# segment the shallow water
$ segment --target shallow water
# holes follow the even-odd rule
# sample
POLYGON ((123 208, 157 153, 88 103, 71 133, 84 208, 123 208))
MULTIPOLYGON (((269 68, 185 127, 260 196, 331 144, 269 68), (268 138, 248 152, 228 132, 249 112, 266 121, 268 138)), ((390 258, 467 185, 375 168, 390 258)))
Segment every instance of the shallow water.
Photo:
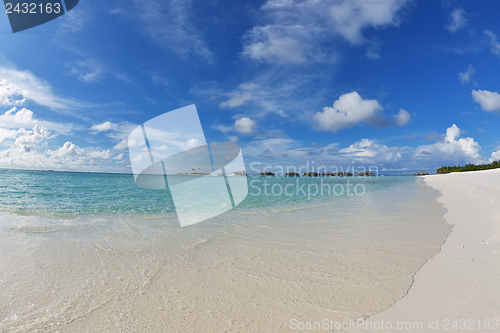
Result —
POLYGON ((223 332, 237 331, 260 332, 290 332, 290 320, 306 321, 341 320, 363 317, 383 310, 405 295, 411 285, 413 276, 425 261, 437 253, 451 227, 441 218, 445 210, 435 200, 439 193, 406 177, 393 177, 401 180, 371 178, 370 190, 362 196, 325 197, 320 199, 234 210, 201 223, 180 229, 174 214, 154 214, 139 216, 136 211, 113 216, 109 213, 73 215, 71 219, 5 213, 0 213, 0 331, 28 332, 37 331, 83 332, 92 331, 223 332))
MULTIPOLYGON (((115 216, 153 216, 170 217, 175 215, 175 208, 169 190, 152 190, 140 188, 135 184, 133 175, 123 174, 106 174, 0 169, 0 210, 26 215, 33 215, 68 218, 74 218, 82 215, 115 216)), ((248 176, 247 179, 249 195, 235 210, 245 210, 266 207, 271 207, 336 200, 353 194, 356 186, 359 193, 370 192, 414 181, 415 177, 372 177, 368 178, 358 177, 270 177, 248 176)), ((204 177, 206 187, 210 188, 216 177, 204 177)), ((191 176, 168 176, 183 179, 191 176)), ((204 198, 198 196, 197 201, 202 202, 204 198)))

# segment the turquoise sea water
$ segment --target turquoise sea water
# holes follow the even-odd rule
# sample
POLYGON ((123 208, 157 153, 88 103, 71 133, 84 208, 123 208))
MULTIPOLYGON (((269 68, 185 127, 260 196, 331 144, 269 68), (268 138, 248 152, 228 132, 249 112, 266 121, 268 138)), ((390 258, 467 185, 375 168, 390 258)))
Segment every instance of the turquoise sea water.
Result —
MULTIPOLYGON (((147 215, 164 216, 174 216, 175 207, 168 190, 153 190, 140 188, 135 184, 133 175, 39 171, 2 169, 0 173, 0 210, 23 215, 31 215, 72 218, 79 216, 96 215, 143 216, 147 215)), ((247 176, 249 194, 243 202, 232 210, 245 210, 329 201, 375 191, 415 181, 414 177, 389 176, 379 177, 267 177, 247 176)), ((206 183, 210 185, 210 177, 206 183)), ((177 177, 191 177, 189 176, 173 176, 177 177)))

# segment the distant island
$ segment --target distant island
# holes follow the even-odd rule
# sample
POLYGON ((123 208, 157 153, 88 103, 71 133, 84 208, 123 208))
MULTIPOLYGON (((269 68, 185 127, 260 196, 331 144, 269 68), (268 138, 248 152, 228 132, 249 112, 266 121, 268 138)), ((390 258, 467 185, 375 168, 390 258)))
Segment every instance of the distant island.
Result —
POLYGON ((190 173, 178 173, 175 175, 184 175, 197 176, 201 176, 210 175, 210 173, 194 172, 190 173))
POLYGON ((500 161, 495 161, 490 164, 484 164, 478 165, 472 164, 468 164, 462 167, 463 166, 444 166, 436 170, 436 174, 443 174, 455 172, 475 171, 482 170, 486 170, 500 168, 500 161))

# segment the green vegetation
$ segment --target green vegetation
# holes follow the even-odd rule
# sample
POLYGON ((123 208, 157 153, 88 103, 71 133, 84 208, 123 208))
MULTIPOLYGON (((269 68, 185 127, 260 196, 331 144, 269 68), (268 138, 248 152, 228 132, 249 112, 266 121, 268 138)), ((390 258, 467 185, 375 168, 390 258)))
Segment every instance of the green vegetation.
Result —
POLYGON ((490 164, 482 164, 480 165, 468 164, 462 167, 460 166, 444 166, 438 169, 437 169, 436 173, 441 174, 455 172, 473 171, 484 170, 500 168, 500 161, 495 161, 490 164))

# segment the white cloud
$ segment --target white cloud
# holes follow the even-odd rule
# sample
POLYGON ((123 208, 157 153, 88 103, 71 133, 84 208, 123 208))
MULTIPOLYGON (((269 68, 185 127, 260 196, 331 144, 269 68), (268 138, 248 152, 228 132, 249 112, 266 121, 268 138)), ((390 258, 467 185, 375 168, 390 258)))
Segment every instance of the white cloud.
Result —
POLYGON ((19 90, 19 88, 8 82, 3 78, 0 82, 0 106, 12 106, 25 104, 26 98, 23 98, 23 92, 19 90))
POLYGON ((128 148, 129 147, 136 147, 141 145, 145 145, 145 141, 143 140, 139 140, 139 141, 132 139, 134 140, 122 139, 118 144, 113 147, 113 149, 118 150, 124 150, 128 148))
POLYGON ((57 132, 62 134, 66 134, 70 133, 74 126, 73 124, 63 123, 56 123, 35 119, 35 115, 31 110, 24 108, 18 110, 17 107, 13 107, 13 108, 3 114, 4 115, 0 114, 0 127, 5 128, 15 128, 26 127, 31 128, 37 125, 57 132))
POLYGON ((50 132, 46 129, 37 125, 31 131, 27 131, 22 135, 17 137, 14 144, 19 147, 22 147, 26 151, 28 151, 45 139, 51 139, 50 132))
POLYGON ((229 136, 229 141, 233 143, 239 142, 238 141, 238 137, 236 136, 229 136))
POLYGON ((490 37, 491 47, 491 53, 494 54, 495 54, 500 57, 500 44, 497 39, 497 36, 492 32, 488 30, 485 30, 484 33, 490 37))
MULTIPOLYGON (((243 102, 242 106, 247 107, 251 104, 252 110, 252 114, 255 118, 262 117, 268 117, 270 112, 285 118, 292 116, 299 121, 309 121, 311 114, 308 110, 322 98, 324 94, 324 89, 314 89, 313 87, 321 86, 328 83, 331 78, 329 74, 324 71, 316 73, 292 72, 288 70, 279 70, 274 66, 261 71, 255 75, 250 82, 243 83, 230 91, 219 89, 213 84, 203 87, 197 86, 190 91, 212 101, 216 100, 225 104, 235 91, 239 93, 251 92, 251 100, 243 102), (304 89, 308 90, 308 93, 304 93, 304 89)), ((224 128, 219 128, 215 125, 216 128, 224 132, 224 128)), ((225 132, 231 131, 229 127, 225 132)))
POLYGON ((155 150, 164 151, 176 149, 175 147, 169 147, 166 145, 161 145, 163 146, 155 147, 152 149, 155 150))
MULTIPOLYGON (((481 147, 473 138, 460 136, 462 132, 455 124, 446 130, 446 135, 437 135, 433 137, 434 143, 413 148, 406 146, 389 146, 371 139, 362 139, 342 149, 338 143, 331 143, 323 146, 305 147, 302 142, 286 138, 273 138, 262 140, 255 140, 242 146, 243 153, 250 159, 258 158, 261 170, 264 166, 304 166, 307 162, 309 167, 314 166, 338 167, 343 166, 375 166, 380 169, 393 170, 405 168, 410 170, 436 168, 445 165, 463 165, 467 163, 483 163, 488 160, 481 155, 481 147)), ((500 159, 500 147, 491 156, 490 162, 494 159, 500 159)))
POLYGON ((75 101, 58 97, 53 93, 51 85, 44 81, 38 78, 29 71, 19 71, 12 68, 0 67, 0 76, 2 79, 0 82, 0 100, 3 105, 20 105, 24 103, 24 100, 31 100, 38 104, 58 111, 69 110, 83 105, 75 101))
POLYGON ((137 156, 131 159, 131 161, 137 162, 141 160, 142 160, 143 155, 137 155, 137 156))
MULTIPOLYGON (((308 57, 312 56, 309 54, 311 46, 309 43, 304 43, 297 38, 283 36, 282 26, 266 26, 264 27, 254 27, 249 36, 252 42, 244 46, 243 55, 255 60, 262 62, 275 63, 293 63, 298 64, 306 62, 308 57)), ((296 27, 297 30, 302 28, 296 27)))
POLYGON ((105 159, 110 159, 112 158, 111 153, 112 152, 108 149, 100 151, 93 151, 88 153, 88 157, 90 158, 105 159))
POLYGON ((128 148, 128 140, 126 139, 122 139, 124 140, 121 140, 118 144, 113 147, 113 149, 118 150, 124 150, 128 148))
POLYGON ((7 139, 16 139, 16 137, 20 134, 18 133, 23 133, 27 131, 24 129, 19 129, 13 130, 5 129, 0 127, 0 143, 7 139))
POLYGON ((66 157, 84 156, 85 154, 84 149, 83 149, 68 141, 60 148, 56 150, 51 152, 50 154, 52 158, 58 159, 66 157))
POLYGON ((334 26, 337 32, 352 43, 360 43, 363 39, 360 32, 366 27, 370 27, 381 28, 387 26, 398 26, 399 22, 398 11, 409 1, 403 0, 383 0, 377 1, 355 0, 345 0, 343 1, 338 1, 329 8, 329 13, 334 22, 334 26))
POLYGON ((124 158, 124 153, 121 153, 119 154, 112 159, 119 160, 123 160, 124 158))
POLYGON ((243 117, 235 121, 235 125, 234 126, 235 130, 239 133, 246 134, 251 134, 255 132, 256 126, 256 122, 253 120, 247 117, 243 117))
MULTIPOLYGON (((325 47, 325 41, 330 45, 334 36, 341 36, 353 44, 361 44, 367 41, 362 37, 362 29, 369 27, 382 28, 390 26, 398 26, 400 21, 398 13, 410 1, 406 0, 380 0, 376 1, 356 0, 342 0, 330 1, 322 0, 296 1, 269 0, 261 9, 261 17, 266 24, 253 27, 244 37, 244 48, 242 54, 251 59, 263 62, 285 64, 289 63, 298 64, 308 61, 317 62, 333 62, 338 58, 334 50, 330 47, 325 47)), ((375 59, 379 58, 379 45, 371 45, 371 49, 367 52, 367 56, 375 59)))
POLYGON ((143 139, 142 142, 136 142, 135 140, 131 140, 131 142, 128 142, 128 137, 131 132, 138 126, 132 123, 127 122, 113 123, 107 121, 100 124, 96 124, 91 127, 92 132, 91 133, 95 134, 99 132, 106 132, 106 136, 112 139, 113 141, 118 142, 113 148, 115 150, 123 150, 127 149, 130 144, 131 148, 144 143, 143 139))
POLYGON ((59 20, 59 25, 61 32, 65 33, 81 31, 88 27, 91 16, 91 11, 85 11, 82 7, 84 6, 79 6, 66 13, 64 20, 59 20))
POLYGON ((252 91, 260 87, 252 82, 247 83, 243 83, 239 85, 239 89, 232 92, 228 94, 229 98, 227 101, 220 103, 219 107, 224 108, 232 108, 237 107, 252 99, 253 98, 252 91))
MULTIPOLYGON (((63 146, 55 150, 45 149, 42 143, 45 139, 49 139, 53 138, 45 129, 39 128, 35 128, 31 131, 27 131, 26 136, 20 136, 14 145, 7 149, 0 152, 0 165, 15 166, 25 168, 57 169, 62 170, 103 170, 105 165, 97 166, 93 159, 102 159, 111 161, 112 157, 110 150, 99 150, 95 148, 81 148, 69 141, 63 144, 63 146)), ((113 159, 120 159, 119 155, 113 159)), ((121 155, 122 160, 124 155, 121 155)))
POLYGON ((356 91, 339 96, 339 99, 334 102, 333 107, 324 107, 322 112, 318 112, 312 116, 316 124, 316 129, 323 131, 328 131, 337 132, 345 128, 350 128, 362 122, 372 125, 377 125, 380 121, 380 116, 378 113, 384 109, 377 100, 364 100, 356 91))
POLYGON ((227 133, 233 130, 234 128, 235 127, 231 126, 217 125, 219 126, 215 126, 214 128, 219 130, 224 133, 227 133))
POLYGON ((196 138, 192 138, 187 140, 187 147, 190 148, 195 148, 203 145, 203 143, 197 139, 196 138))
POLYGON ((491 163, 495 161, 500 161, 500 149, 497 150, 491 153, 491 158, 489 160, 490 164, 491 163))
POLYGON ((473 74, 477 73, 476 72, 475 68, 471 65, 469 64, 465 72, 462 72, 458 73, 459 79, 461 83, 469 83, 470 80, 473 74))
POLYGON ((77 76, 77 79, 83 82, 87 83, 91 83, 99 81, 102 78, 105 71, 101 63, 95 58, 88 58, 88 59, 77 61, 67 63, 66 65, 70 70, 70 74, 77 76))
POLYGON ((370 165, 379 167, 383 165, 396 165, 408 162, 403 155, 411 151, 410 147, 391 147, 369 139, 363 139, 342 149, 337 148, 339 144, 329 144, 322 147, 302 147, 301 142, 286 138, 269 138, 271 139, 253 141, 249 144, 242 147, 243 152, 246 156, 255 157, 259 157, 262 162, 263 158, 267 163, 260 165, 303 166, 307 164, 316 168, 320 166, 327 166, 327 171, 331 171, 330 167, 351 166, 354 164, 358 166, 363 165, 367 166, 370 165))
POLYGON ((465 18, 466 14, 463 8, 456 8, 451 12, 450 17, 450 24, 445 26, 445 28, 449 30, 452 34, 459 30, 468 25, 468 20, 465 18))
POLYGON ((496 112, 500 111, 500 95, 496 92, 492 92, 484 90, 472 90, 472 94, 474 101, 480 104, 482 109, 487 112, 496 112))
POLYGON ((113 130, 117 130, 119 126, 108 121, 104 122, 105 123, 94 125, 91 128, 91 129, 97 132, 113 130))
POLYGON ((408 149, 401 147, 390 147, 386 145, 376 143, 375 141, 367 139, 362 139, 362 140, 338 151, 338 154, 343 156, 347 160, 351 160, 361 164, 372 164, 395 163, 402 161, 402 154, 408 149))
POLYGON ((407 125, 410 121, 411 119, 411 115, 405 110, 401 108, 398 114, 394 115, 393 116, 398 126, 403 126, 407 125))
POLYGON ((460 130, 455 124, 447 129, 446 134, 443 140, 430 145, 423 145, 418 147, 415 151, 414 155, 415 157, 434 161, 444 161, 470 163, 480 163, 484 162, 484 158, 480 155, 481 148, 477 142, 472 138, 469 137, 465 138, 460 138, 461 132, 460 130))

